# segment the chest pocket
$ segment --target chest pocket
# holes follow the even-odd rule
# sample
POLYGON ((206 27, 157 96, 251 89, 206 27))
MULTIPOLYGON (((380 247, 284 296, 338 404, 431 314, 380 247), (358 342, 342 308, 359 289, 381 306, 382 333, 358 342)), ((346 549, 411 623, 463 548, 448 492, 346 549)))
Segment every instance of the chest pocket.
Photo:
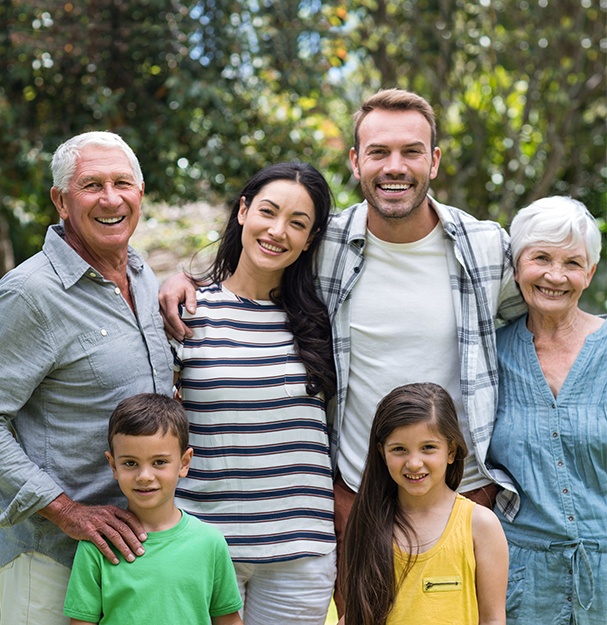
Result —
POLYGON ((98 385, 104 388, 112 388, 122 386, 141 374, 142 366, 141 358, 137 356, 143 349, 147 355, 146 349, 138 332, 125 332, 123 328, 115 324, 109 324, 79 336, 80 344, 85 354, 93 375, 98 385))

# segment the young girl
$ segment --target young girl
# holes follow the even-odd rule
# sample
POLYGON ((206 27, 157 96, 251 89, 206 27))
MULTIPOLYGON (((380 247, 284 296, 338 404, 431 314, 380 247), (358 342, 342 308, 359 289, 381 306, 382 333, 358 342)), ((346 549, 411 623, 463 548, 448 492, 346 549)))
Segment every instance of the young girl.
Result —
POLYGON ((507 543, 499 522, 493 512, 466 499, 455 492, 461 480, 467 450, 451 397, 442 387, 428 382, 397 387, 380 401, 372 425, 367 462, 360 487, 347 526, 344 549, 344 569, 345 625, 477 625, 504 625, 508 561, 507 543))
POLYGON ((326 227, 331 207, 331 193, 323 176, 312 165, 294 162, 270 165, 248 181, 235 201, 215 261, 197 292, 197 312, 183 314, 184 321, 192 330, 194 336, 175 346, 180 390, 189 421, 194 456, 190 472, 177 489, 178 506, 221 530, 227 539, 244 602, 244 622, 248 625, 324 625, 335 579, 335 547, 332 478, 324 403, 335 393, 335 372, 332 358, 330 326, 326 309, 314 291, 315 254, 326 227))

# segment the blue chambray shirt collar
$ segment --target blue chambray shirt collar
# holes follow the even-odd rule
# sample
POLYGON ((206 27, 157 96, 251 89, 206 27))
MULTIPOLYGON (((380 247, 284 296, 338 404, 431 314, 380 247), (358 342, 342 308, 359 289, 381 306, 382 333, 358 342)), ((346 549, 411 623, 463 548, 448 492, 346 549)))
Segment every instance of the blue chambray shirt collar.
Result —
MULTIPOLYGON (((80 257, 77 253, 65 240, 65 234, 63 226, 59 224, 50 227, 46 234, 43 251, 66 290, 73 286, 86 274, 94 273, 101 278, 100 272, 80 257)), ((134 249, 129 246, 128 251, 128 267, 137 273, 142 272, 144 265, 143 259, 134 249)))

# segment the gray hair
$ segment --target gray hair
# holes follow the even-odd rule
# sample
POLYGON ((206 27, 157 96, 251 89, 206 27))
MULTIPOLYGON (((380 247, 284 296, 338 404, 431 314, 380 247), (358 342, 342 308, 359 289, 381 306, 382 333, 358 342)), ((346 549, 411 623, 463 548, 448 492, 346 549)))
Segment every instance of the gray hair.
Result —
POLYGON ((585 246, 587 257, 591 267, 599 262, 601 247, 601 233, 594 218, 583 203, 566 196, 553 196, 539 199, 519 211, 513 219, 510 230, 511 243, 514 267, 516 267, 522 251, 527 247, 541 243, 552 246, 574 247, 581 244, 585 246))
POLYGON ((143 176, 139 162, 135 154, 128 144, 117 134, 107 131, 92 131, 77 135, 61 144, 54 153, 51 164, 51 169, 53 177, 53 185, 65 193, 76 169, 77 161, 83 148, 90 145, 94 145, 103 148, 113 148, 117 147, 123 150, 131 166, 136 183, 140 186, 143 184, 143 176))

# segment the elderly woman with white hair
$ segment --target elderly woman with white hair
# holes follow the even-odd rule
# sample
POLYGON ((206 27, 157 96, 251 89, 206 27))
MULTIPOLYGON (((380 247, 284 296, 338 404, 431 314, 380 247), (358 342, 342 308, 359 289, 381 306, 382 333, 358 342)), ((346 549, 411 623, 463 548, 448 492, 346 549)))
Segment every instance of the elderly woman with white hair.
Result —
POLYGON ((509 542, 510 564, 507 607, 508 623, 531 625, 606 625, 607 609, 607 325, 602 318, 582 311, 577 303, 593 277, 600 257, 601 236, 595 221, 583 204, 568 197, 545 197, 517 213, 511 225, 511 241, 516 279, 528 307, 528 314, 497 333, 500 382, 499 406, 489 454, 492 474, 503 487, 495 505, 509 542))

